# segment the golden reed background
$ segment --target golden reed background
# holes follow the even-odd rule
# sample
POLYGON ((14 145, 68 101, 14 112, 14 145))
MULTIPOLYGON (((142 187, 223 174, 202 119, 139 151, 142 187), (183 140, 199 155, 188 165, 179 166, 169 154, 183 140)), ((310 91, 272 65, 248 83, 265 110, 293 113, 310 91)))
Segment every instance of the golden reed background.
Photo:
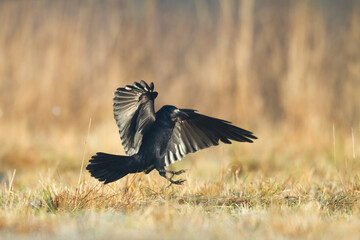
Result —
POLYGON ((229 120, 242 127, 254 131, 259 138, 256 146, 244 151, 243 157, 249 152, 255 152, 247 158, 261 159, 265 162, 284 154, 289 158, 298 154, 318 154, 336 161, 336 155, 355 159, 359 155, 360 81, 360 5, 355 1, 268 1, 264 0, 236 1, 58 1, 51 0, 16 1, 0 1, 0 155, 1 173, 14 168, 19 169, 41 165, 52 166, 66 162, 61 166, 79 169, 90 117, 92 122, 88 139, 86 157, 90 156, 94 151, 121 151, 119 138, 112 114, 112 93, 116 88, 142 79, 149 82, 153 81, 159 94, 156 104, 157 108, 165 104, 172 104, 180 107, 198 109, 203 113, 229 120))

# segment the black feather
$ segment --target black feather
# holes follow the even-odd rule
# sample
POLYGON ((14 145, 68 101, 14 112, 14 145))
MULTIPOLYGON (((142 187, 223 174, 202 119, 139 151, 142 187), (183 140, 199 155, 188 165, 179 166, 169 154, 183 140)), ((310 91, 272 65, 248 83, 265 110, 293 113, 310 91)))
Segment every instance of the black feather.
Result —
MULTIPOLYGON (((207 116, 198 113, 192 109, 179 109, 173 106, 166 105, 155 113, 154 106, 154 101, 159 93, 154 91, 154 84, 151 82, 149 86, 145 81, 141 80, 123 88, 118 88, 114 94, 113 105, 114 117, 118 126, 122 144, 125 152, 129 156, 121 156, 108 154, 99 152, 90 159, 90 163, 87 168, 91 175, 106 184, 117 180, 129 174, 144 171, 148 173, 154 169, 158 170, 161 176, 166 177, 164 167, 182 158, 186 155, 209 147, 219 145, 220 141, 230 145, 232 141, 245 142, 253 142, 253 139, 257 139, 251 132, 233 125, 228 121, 207 116)), ((180 184, 181 182, 174 181, 170 178, 167 178, 173 183, 180 184)))

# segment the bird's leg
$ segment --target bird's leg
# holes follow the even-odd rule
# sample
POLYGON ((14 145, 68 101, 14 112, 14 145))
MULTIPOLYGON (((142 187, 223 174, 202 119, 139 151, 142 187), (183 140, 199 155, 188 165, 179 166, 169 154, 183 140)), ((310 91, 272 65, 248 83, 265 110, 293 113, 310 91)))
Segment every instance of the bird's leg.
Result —
POLYGON ((145 174, 149 174, 151 171, 155 169, 154 165, 149 166, 147 169, 144 170, 145 174))
POLYGON ((166 173, 170 173, 171 175, 170 179, 171 179, 175 176, 173 175, 179 175, 186 172, 188 170, 183 169, 183 170, 176 171, 172 171, 163 169, 164 170, 160 170, 159 172, 161 171, 166 173))
POLYGON ((171 184, 181 185, 187 180, 181 179, 177 180, 173 180, 173 178, 175 175, 179 175, 187 171, 185 170, 175 171, 171 171, 163 169, 159 170, 158 170, 160 175, 170 181, 170 185, 169 186, 173 185, 171 184), (168 176, 167 178, 166 173, 170 173, 171 175, 169 178, 168 176))
POLYGON ((177 175, 179 175, 186 172, 187 170, 188 169, 184 169, 182 170, 176 171, 164 170, 164 171, 172 174, 172 176, 177 175))

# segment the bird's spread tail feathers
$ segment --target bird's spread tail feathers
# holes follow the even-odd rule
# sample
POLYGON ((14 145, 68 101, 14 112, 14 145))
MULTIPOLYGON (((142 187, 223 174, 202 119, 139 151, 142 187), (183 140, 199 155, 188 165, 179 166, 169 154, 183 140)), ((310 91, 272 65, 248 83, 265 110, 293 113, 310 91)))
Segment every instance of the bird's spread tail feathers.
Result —
POLYGON ((136 169, 139 169, 138 166, 134 166, 136 163, 135 156, 125 156, 115 155, 104 153, 98 152, 89 160, 89 164, 86 168, 90 173, 92 177, 97 179, 105 184, 113 182, 125 176, 130 173, 134 173, 137 172, 136 169))

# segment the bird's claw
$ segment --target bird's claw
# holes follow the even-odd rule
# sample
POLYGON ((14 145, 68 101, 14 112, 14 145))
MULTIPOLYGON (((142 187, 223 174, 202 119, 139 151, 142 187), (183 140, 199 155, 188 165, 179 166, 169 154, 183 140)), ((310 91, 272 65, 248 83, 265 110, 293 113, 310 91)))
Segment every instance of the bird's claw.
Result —
POLYGON ((179 175, 186 172, 188 170, 186 169, 182 169, 184 170, 180 170, 172 173, 175 175, 179 175))
POLYGON ((184 179, 180 179, 175 181, 170 179, 169 178, 170 182, 170 183, 168 187, 169 187, 173 184, 178 185, 183 185, 186 180, 184 179))
POLYGON ((179 175, 186 172, 188 170, 183 169, 183 170, 176 171, 162 170, 158 171, 161 173, 165 173, 164 174, 160 174, 164 177, 170 181, 170 185, 168 186, 169 188, 172 184, 179 185, 183 185, 183 183, 187 180, 181 179, 177 180, 173 180, 173 178, 175 175, 179 175), (166 173, 172 174, 171 175, 170 177, 166 177, 166 173))

